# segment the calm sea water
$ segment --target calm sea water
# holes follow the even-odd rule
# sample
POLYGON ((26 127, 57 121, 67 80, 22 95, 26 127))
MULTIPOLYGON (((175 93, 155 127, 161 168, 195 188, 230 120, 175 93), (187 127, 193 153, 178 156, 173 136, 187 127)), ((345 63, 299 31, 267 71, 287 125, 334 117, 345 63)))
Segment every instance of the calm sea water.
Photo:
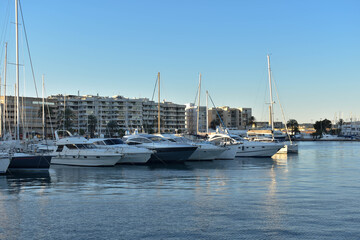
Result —
POLYGON ((0 239, 360 239, 360 142, 300 142, 298 155, 281 156, 277 159, 265 158, 266 159, 246 158, 233 160, 206 162, 193 162, 182 165, 132 166, 118 166, 114 168, 91 168, 52 166, 48 173, 12 175, 0 176, 0 239))

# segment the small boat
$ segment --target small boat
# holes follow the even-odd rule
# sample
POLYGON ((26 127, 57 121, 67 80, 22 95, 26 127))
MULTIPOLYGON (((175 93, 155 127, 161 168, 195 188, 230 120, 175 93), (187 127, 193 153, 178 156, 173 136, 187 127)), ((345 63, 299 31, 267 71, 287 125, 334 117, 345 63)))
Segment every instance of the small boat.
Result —
POLYGON ((142 148, 125 144, 121 139, 117 138, 94 138, 89 140, 89 142, 95 144, 95 146, 101 149, 114 149, 119 151, 124 156, 116 163, 121 164, 129 163, 132 164, 143 164, 147 162, 150 158, 153 153, 154 152, 145 148, 142 148))
POLYGON ((150 157, 149 163, 157 162, 168 163, 176 163, 183 162, 189 159, 189 158, 195 151, 198 147, 187 144, 172 142, 160 136, 153 135, 149 134, 134 134, 132 135, 128 135, 123 138, 128 145, 137 145, 135 146, 146 148, 155 152, 150 157))
POLYGON ((90 166, 94 167, 105 166, 113 166, 124 156, 119 152, 112 149, 101 149, 97 148, 94 144, 89 142, 86 138, 77 136, 72 136, 70 132, 66 131, 69 136, 64 138, 60 139, 58 133, 65 130, 55 130, 56 142, 57 147, 53 154, 52 164, 64 165, 79 166, 90 166))

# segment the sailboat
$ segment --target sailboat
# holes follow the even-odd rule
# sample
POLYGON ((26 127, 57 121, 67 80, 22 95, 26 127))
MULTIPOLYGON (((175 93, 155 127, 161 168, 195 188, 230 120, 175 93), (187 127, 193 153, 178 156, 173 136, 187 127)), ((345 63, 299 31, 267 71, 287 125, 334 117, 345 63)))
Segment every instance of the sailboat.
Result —
MULTIPOLYGON (((270 94, 270 98, 269 115, 269 124, 271 127, 271 137, 270 141, 274 142, 275 141, 274 134, 275 130, 274 129, 274 116, 273 105, 274 103, 272 93, 272 85, 273 87, 272 79, 270 63, 270 56, 268 55, 267 54, 268 70, 269 90, 270 94)), ((285 143, 283 147, 277 152, 279 153, 297 153, 298 151, 298 145, 292 142, 286 124, 285 125, 286 130, 289 140, 289 142, 285 143)), ((259 141, 263 141, 265 140, 257 139, 259 141)), ((264 141, 269 141, 269 139, 268 139, 264 141)))
POLYGON ((37 155, 29 151, 24 151, 22 146, 20 143, 20 118, 19 87, 19 41, 18 16, 19 0, 15 0, 15 24, 16 32, 15 30, 16 36, 16 129, 15 133, 16 137, 16 141, 21 147, 14 150, 16 151, 12 157, 10 163, 8 167, 9 170, 30 170, 34 169, 39 170, 48 170, 50 166, 51 159, 51 155, 37 155))

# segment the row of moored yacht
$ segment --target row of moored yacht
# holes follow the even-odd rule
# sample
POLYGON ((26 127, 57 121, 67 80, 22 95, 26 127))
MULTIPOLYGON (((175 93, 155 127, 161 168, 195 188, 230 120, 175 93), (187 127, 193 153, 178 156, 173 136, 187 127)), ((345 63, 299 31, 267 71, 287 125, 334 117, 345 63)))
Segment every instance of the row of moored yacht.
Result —
MULTIPOLYGON (((39 152, 44 154, 40 156, 52 156, 51 164, 81 166, 113 166, 116 164, 135 164, 158 163, 177 163, 187 161, 206 161, 218 159, 230 160, 239 157, 270 157, 280 150, 284 145, 280 143, 254 142, 244 140, 237 136, 219 133, 211 136, 205 141, 196 141, 183 137, 171 134, 159 134, 155 135, 147 134, 139 134, 127 135, 123 139, 115 138, 98 138, 88 139, 78 136, 72 136, 69 132, 67 137, 60 138, 57 131, 55 145, 38 145, 34 148, 39 152)), ((0 173, 6 171, 7 167, 11 164, 13 158, 5 154, 0 156, 0 173)), ((50 161, 48 160, 50 166, 50 161)))

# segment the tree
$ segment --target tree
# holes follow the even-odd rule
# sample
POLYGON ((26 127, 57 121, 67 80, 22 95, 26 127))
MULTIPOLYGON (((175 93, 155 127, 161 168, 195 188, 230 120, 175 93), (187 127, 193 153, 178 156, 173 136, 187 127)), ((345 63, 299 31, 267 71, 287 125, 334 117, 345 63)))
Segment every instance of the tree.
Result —
POLYGON ((345 123, 343 119, 339 119, 339 121, 337 123, 337 129, 336 134, 339 135, 341 134, 342 127, 344 124, 345 123))
POLYGON ((249 119, 248 124, 247 125, 251 126, 255 125, 256 127, 256 120, 254 116, 251 116, 249 119))
POLYGON ((119 128, 119 126, 117 122, 118 121, 112 120, 108 122, 107 125, 107 130, 111 138, 112 137, 113 137, 114 134, 118 132, 119 128))
POLYGON ((60 122, 59 127, 62 129, 68 130, 68 131, 72 132, 73 121, 75 117, 75 115, 71 109, 69 108, 65 108, 65 110, 59 111, 58 118, 58 122, 60 122))
POLYGON ((216 127, 220 125, 220 120, 219 119, 215 119, 211 121, 210 124, 210 128, 214 130, 216 130, 216 127))
POLYGON ((118 132, 120 138, 121 138, 125 135, 125 131, 123 129, 119 129, 118 132))
POLYGON ((89 115, 88 118, 88 130, 90 134, 90 137, 92 138, 94 137, 95 129, 96 131, 97 120, 96 116, 92 115, 89 115))
POLYGON ((299 128, 298 129, 299 125, 298 122, 294 119, 290 119, 287 123, 287 125, 286 123, 288 129, 291 131, 291 135, 293 135, 293 136, 298 133, 300 133, 299 128))
POLYGON ((313 125, 316 132, 312 135, 316 137, 318 137, 322 138, 320 137, 324 134, 322 133, 328 133, 328 129, 331 130, 332 125, 330 120, 326 119, 325 119, 321 121, 316 121, 314 125, 313 125))

